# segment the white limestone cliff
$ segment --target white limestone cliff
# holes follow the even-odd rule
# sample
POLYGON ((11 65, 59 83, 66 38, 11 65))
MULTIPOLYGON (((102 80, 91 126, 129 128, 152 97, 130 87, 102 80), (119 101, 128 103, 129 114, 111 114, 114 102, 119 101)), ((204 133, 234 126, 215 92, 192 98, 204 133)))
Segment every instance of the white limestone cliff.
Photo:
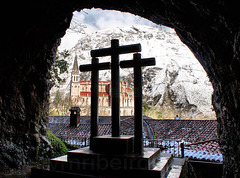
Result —
MULTIPOLYGON (((120 27, 96 32, 90 35, 87 35, 79 40, 75 47, 70 50, 70 56, 68 56, 67 60, 69 64, 69 73, 62 76, 67 79, 65 83, 61 85, 61 90, 68 94, 70 90, 69 88, 70 78, 74 57, 77 55, 79 65, 91 63, 90 50, 109 47, 111 39, 119 39, 121 45, 141 43, 142 49, 141 53, 143 58, 154 57, 156 58, 156 66, 143 68, 143 85, 144 102, 157 107, 163 112, 170 117, 178 114, 184 118, 194 118, 215 117, 215 114, 212 110, 211 98, 213 90, 212 86, 203 68, 188 48, 180 40, 173 30, 171 31, 167 31, 163 29, 137 25, 138 26, 120 27)), ((121 71, 121 77, 129 81, 131 86, 133 69, 125 69, 121 71)), ((100 71, 100 80, 110 80, 110 71, 100 71)), ((120 55, 120 60, 128 60, 132 59, 132 54, 120 55)), ((90 75, 88 75, 81 73, 81 80, 90 79, 90 75)), ((110 61, 109 56, 104 58, 100 58, 100 62, 110 61)), ((55 89, 51 90, 53 94, 55 89)))

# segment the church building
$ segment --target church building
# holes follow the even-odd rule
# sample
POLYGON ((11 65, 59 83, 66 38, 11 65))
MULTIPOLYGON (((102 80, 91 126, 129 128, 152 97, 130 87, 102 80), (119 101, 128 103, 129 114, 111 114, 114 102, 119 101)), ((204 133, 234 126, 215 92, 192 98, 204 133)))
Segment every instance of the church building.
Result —
MULTIPOLYGON (((80 80, 80 72, 78 66, 77 57, 75 56, 72 73, 71 75, 70 92, 71 99, 73 107, 74 106, 79 106, 81 109, 81 115, 90 115, 91 97, 91 81, 89 80, 80 80)), ((121 80, 120 85, 120 115, 123 116, 132 116, 134 113, 134 90, 128 87, 127 83, 121 80)), ((111 116, 111 81, 99 81, 99 115, 102 116, 111 116)))

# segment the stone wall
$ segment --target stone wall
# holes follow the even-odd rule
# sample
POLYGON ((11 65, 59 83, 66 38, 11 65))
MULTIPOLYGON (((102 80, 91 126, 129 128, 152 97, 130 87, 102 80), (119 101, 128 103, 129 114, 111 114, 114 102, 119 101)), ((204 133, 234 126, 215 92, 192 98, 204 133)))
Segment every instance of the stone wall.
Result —
POLYGON ((15 167, 32 161, 46 154, 49 147, 48 143, 45 139, 47 116, 49 84, 49 70, 52 63, 56 49, 59 43, 59 38, 63 36, 68 27, 74 10, 79 10, 89 7, 100 7, 106 9, 114 9, 137 14, 155 22, 156 23, 166 25, 174 28, 181 39, 193 52, 206 71, 214 87, 213 103, 218 119, 218 129, 219 139, 224 159, 224 171, 223 175, 226 177, 240 177, 240 76, 240 50, 239 46, 240 40, 240 17, 238 11, 238 5, 228 1, 194 1, 190 0, 182 2, 177 0, 167 1, 163 0, 150 2, 145 0, 126 1, 100 0, 96 1, 90 0, 82 1, 74 0, 70 1, 64 0, 61 1, 53 0, 51 1, 32 1, 29 5, 25 2, 5 2, 3 19, 2 22, 4 31, 2 40, 3 48, 0 70, 0 157, 0 165, 15 167))

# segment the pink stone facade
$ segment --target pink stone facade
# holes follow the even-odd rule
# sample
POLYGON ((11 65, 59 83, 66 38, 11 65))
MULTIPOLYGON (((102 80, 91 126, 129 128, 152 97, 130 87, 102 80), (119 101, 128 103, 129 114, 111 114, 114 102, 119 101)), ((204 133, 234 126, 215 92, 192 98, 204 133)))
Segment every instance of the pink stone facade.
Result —
MULTIPOLYGON (((90 115, 91 97, 91 81, 83 80, 72 82, 75 80, 73 79, 71 83, 71 98, 73 105, 78 106, 81 108, 81 115, 90 115)), ((134 93, 133 89, 129 88, 126 82, 122 81, 120 83, 120 111, 122 116, 132 116, 134 113, 134 93)), ((109 81, 99 81, 99 115, 106 116, 110 116, 111 114, 111 82, 109 81)))

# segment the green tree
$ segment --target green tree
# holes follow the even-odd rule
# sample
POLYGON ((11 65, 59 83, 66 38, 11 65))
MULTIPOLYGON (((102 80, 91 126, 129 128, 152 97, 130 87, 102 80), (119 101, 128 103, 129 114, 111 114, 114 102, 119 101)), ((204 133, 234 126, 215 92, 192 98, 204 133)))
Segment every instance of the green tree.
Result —
POLYGON ((61 77, 60 75, 66 72, 68 72, 68 64, 66 60, 66 58, 70 55, 68 50, 63 50, 65 51, 58 53, 58 51, 54 62, 51 68, 51 81, 50 79, 52 87, 54 86, 59 87, 59 84, 66 81, 66 79, 61 77))
POLYGON ((61 111, 62 115, 66 115, 64 116, 69 115, 70 115, 70 111, 69 110, 71 107, 71 103, 70 96, 68 95, 64 97, 62 103, 62 107, 61 111))
POLYGON ((59 90, 57 90, 55 94, 55 96, 53 101, 53 105, 59 116, 60 112, 62 103, 62 96, 59 90))
POLYGON ((68 95, 64 96, 64 94, 58 90, 57 90, 55 94, 55 96, 52 102, 50 102, 49 109, 49 114, 52 115, 65 115, 65 116, 70 114, 69 110, 71 107, 71 103, 70 96, 68 95))

